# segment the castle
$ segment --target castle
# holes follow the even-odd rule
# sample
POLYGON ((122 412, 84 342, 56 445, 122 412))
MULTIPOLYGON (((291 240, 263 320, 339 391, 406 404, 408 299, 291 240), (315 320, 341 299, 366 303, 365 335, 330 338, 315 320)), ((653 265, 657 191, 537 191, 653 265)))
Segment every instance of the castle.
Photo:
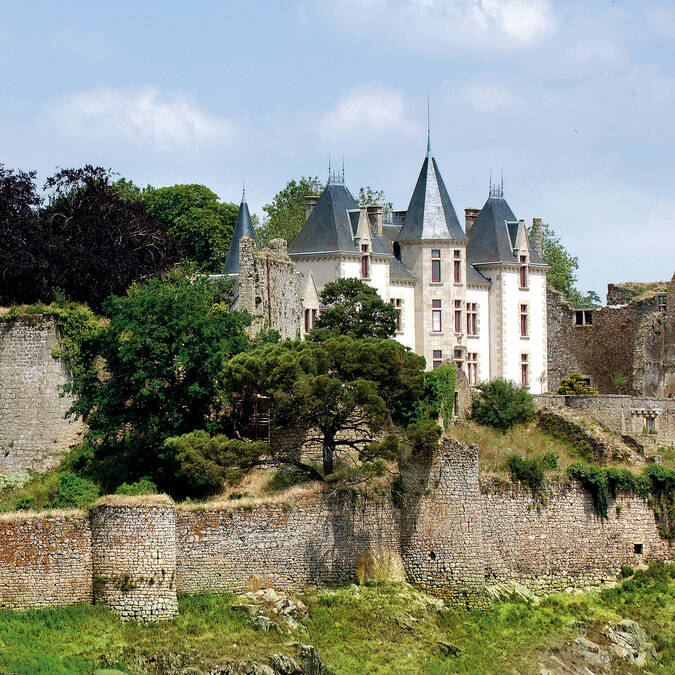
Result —
MULTIPOLYGON (((407 211, 395 211, 392 224, 384 224, 382 206, 360 207, 344 183, 344 173, 332 172, 322 195, 307 197, 306 222, 287 252, 301 277, 298 292, 301 334, 309 334, 320 312, 319 294, 326 283, 342 278, 358 278, 376 289, 383 299, 397 308, 397 341, 424 357, 430 370, 449 360, 465 373, 470 386, 499 376, 512 380, 538 393, 543 389, 547 368, 546 265, 538 249, 530 240, 524 221, 517 219, 503 196, 503 185, 490 186, 489 198, 482 209, 466 209, 465 230, 460 223, 429 144, 407 211)), ((232 244, 223 272, 238 278, 238 307, 247 309, 287 337, 294 337, 295 328, 271 317, 280 300, 270 296, 289 291, 288 285, 270 277, 270 255, 276 260, 285 252, 281 241, 275 239, 270 251, 260 254, 258 264, 267 266, 256 273, 251 245, 254 234, 246 202, 243 198, 232 244), (262 285, 259 291, 248 291, 250 283, 262 285), (252 296, 244 302, 243 293, 252 296)), ((541 219, 535 219, 532 233, 540 232, 541 219)), ((294 314, 287 305, 285 315, 290 319, 294 314)))

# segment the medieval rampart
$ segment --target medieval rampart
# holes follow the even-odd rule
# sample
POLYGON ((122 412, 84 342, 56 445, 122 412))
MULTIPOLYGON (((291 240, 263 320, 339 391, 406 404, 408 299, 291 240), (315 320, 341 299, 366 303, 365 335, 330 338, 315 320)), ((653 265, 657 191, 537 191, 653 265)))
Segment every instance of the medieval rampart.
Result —
POLYGON ((354 498, 323 492, 304 494, 290 500, 176 507, 167 497, 129 498, 105 497, 86 518, 82 513, 13 514, 0 518, 0 606, 18 609, 95 601, 105 604, 125 619, 156 620, 173 616, 177 610, 176 593, 235 592, 269 585, 287 591, 365 579, 403 579, 437 596, 462 601, 481 601, 486 583, 519 581, 538 591, 600 583, 614 578, 621 565, 671 558, 672 548, 660 537, 654 513, 642 498, 628 495, 610 503, 608 520, 597 517, 589 494, 578 485, 552 485, 543 499, 517 486, 478 485, 477 451, 446 439, 436 453, 407 463, 402 469, 403 487, 395 500, 354 498))
POLYGON ((42 315, 19 315, 15 320, 0 322, 0 473, 24 472, 28 470, 43 471, 54 467, 59 463, 62 453, 78 440, 83 428, 81 423, 65 419, 65 414, 72 404, 70 396, 62 396, 62 387, 70 381, 67 369, 63 361, 52 357, 52 351, 58 347, 57 327, 53 319, 42 315))

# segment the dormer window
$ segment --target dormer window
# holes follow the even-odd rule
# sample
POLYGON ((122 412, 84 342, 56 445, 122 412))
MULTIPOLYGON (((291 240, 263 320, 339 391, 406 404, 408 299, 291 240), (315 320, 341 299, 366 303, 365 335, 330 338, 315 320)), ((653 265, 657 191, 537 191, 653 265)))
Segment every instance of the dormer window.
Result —
POLYGON ((528 278, 527 255, 519 255, 520 265, 520 288, 528 288, 528 278))
POLYGON ((441 253, 440 249, 432 249, 431 252, 432 281, 432 283, 441 283, 441 253))

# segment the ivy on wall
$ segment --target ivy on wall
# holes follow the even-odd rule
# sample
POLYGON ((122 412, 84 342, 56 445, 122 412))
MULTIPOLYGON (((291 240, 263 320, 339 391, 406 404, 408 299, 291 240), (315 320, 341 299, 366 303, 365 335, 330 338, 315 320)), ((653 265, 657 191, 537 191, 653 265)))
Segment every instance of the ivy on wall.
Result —
POLYGON ((441 419, 444 431, 449 429, 452 419, 456 381, 456 369, 454 364, 444 363, 437 368, 425 374, 425 392, 422 404, 425 409, 421 411, 433 420, 441 419))

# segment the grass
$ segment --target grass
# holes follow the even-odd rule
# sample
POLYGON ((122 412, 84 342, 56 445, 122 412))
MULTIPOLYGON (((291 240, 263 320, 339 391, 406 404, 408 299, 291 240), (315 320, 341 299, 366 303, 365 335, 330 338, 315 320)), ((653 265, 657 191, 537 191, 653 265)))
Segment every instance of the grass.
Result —
MULTIPOLYGON (((648 572, 640 571, 620 584, 596 593, 554 594, 536 604, 520 599, 502 601, 485 610, 465 611, 446 607, 443 603, 404 584, 377 584, 308 592, 301 597, 310 609, 305 624, 308 633, 262 633, 251 627, 244 615, 233 609, 236 596, 200 596, 179 598, 180 617, 154 626, 121 622, 102 607, 85 606, 25 612, 0 612, 0 671, 34 675, 85 675, 105 666, 127 672, 141 672, 138 664, 146 657, 174 656, 183 666, 196 668, 197 673, 229 660, 256 660, 267 663, 272 653, 293 654, 292 641, 314 644, 328 668, 336 675, 416 675, 518 673, 525 675, 539 673, 550 654, 579 635, 578 622, 583 622, 588 638, 602 644, 601 630, 607 622, 630 618, 638 621, 655 645, 660 661, 648 664, 649 673, 675 672, 675 565, 654 564, 648 572)), ((611 672, 621 675, 641 672, 624 663, 614 662, 611 672)))

